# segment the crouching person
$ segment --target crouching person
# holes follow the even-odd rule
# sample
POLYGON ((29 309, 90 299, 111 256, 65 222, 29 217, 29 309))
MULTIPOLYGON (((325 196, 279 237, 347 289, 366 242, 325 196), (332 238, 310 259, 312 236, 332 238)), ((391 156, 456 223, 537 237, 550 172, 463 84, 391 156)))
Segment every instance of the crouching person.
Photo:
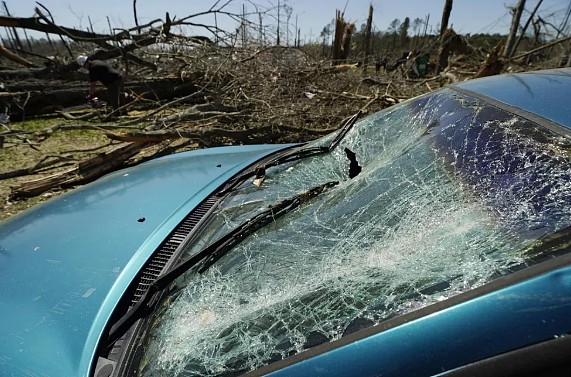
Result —
MULTIPOLYGON (((120 108, 124 103, 122 94, 123 90, 123 76, 120 72, 101 60, 90 60, 86 55, 80 55, 77 59, 77 63, 82 67, 88 70, 89 74, 90 89, 89 92, 90 99, 95 98, 95 93, 97 82, 99 82, 107 88, 107 93, 109 98, 109 102, 113 108, 114 111, 120 108)), ((120 116, 122 112, 118 112, 120 116)))

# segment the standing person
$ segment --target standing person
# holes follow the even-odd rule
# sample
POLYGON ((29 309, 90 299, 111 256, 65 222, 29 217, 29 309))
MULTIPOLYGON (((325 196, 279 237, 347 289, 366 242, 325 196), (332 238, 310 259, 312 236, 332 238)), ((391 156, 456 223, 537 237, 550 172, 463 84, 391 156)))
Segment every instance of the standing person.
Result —
POLYGON ((89 76, 90 88, 89 95, 92 100, 95 96, 95 91, 97 82, 101 82, 107 89, 109 100, 114 110, 116 110, 121 107, 123 102, 121 98, 123 87, 123 77, 121 73, 103 61, 97 60, 90 60, 86 55, 80 55, 77 59, 78 64, 89 71, 89 76))

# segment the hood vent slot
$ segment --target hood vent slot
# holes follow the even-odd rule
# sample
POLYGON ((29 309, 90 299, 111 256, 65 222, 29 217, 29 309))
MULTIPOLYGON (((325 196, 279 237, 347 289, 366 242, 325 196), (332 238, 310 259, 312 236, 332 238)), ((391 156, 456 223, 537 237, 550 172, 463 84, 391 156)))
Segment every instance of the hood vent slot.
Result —
POLYGON ((206 199, 189 214, 186 217, 171 233, 163 242, 154 254, 152 258, 148 261, 143 269, 137 286, 132 299, 132 304, 136 303, 148 289, 153 282, 162 272, 166 270, 178 255, 176 255, 180 248, 193 233, 197 226, 213 209, 220 199, 214 195, 212 195, 206 199))

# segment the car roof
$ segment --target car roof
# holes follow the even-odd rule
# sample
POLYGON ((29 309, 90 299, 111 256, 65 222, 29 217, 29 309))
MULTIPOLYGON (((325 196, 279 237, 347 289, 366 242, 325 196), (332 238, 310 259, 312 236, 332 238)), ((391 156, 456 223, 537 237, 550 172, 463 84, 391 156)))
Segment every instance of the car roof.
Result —
POLYGON ((277 145, 265 145, 206 149, 169 156, 111 174, 93 183, 65 194, 0 224, 0 311, 2 315, 0 329, 3 339, 0 345, 0 358, 10 362, 0 362, 0 375, 24 374, 43 375, 79 375, 88 373, 100 336, 118 301, 148 258, 174 227, 200 202, 229 178, 261 158, 285 147, 277 145))
POLYGON ((563 68, 549 70, 507 74, 466 81, 456 84, 451 88, 467 91, 472 95, 486 97, 485 101, 501 105, 507 105, 516 109, 510 108, 509 110, 517 113, 517 108, 525 113, 539 116, 565 127, 571 129, 571 91, 571 68, 563 68))

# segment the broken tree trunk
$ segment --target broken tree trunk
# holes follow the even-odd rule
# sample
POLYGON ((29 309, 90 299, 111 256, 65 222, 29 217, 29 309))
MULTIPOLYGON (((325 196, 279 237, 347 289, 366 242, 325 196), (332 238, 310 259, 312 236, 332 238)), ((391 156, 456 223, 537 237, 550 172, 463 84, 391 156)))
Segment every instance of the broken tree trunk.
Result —
MULTIPOLYGON (((63 83, 55 81, 39 83, 35 80, 7 84, 8 92, 0 92, 0 109, 7 109, 11 120, 21 120, 27 117, 51 113, 64 110, 68 108, 85 104, 88 91, 88 81, 86 75, 83 83, 65 83, 65 89, 63 83)), ((165 78, 142 81, 130 82, 124 86, 126 91, 139 97, 159 101, 172 99, 189 95, 194 93, 199 89, 191 82, 187 82, 177 78, 165 78)), ((107 92, 104 86, 99 86, 95 95, 102 99, 107 99, 107 92)))
POLYGON ((488 55, 478 71, 473 78, 477 78, 482 77, 496 75, 500 73, 503 67, 504 63, 503 59, 501 57, 504 44, 504 41, 500 41, 488 55))
POLYGON ((513 53, 513 49, 516 40, 516 36, 520 23, 521 16, 523 12, 525 5, 525 0, 520 0, 514 10, 514 13, 512 18, 512 22, 508 36, 503 54, 504 57, 510 59, 513 53))
POLYGON ((344 19, 343 13, 337 11, 335 34, 333 46, 332 59, 332 65, 336 65, 340 64, 346 60, 349 54, 352 35, 355 30, 355 25, 352 23, 347 23, 344 19))
POLYGON ((443 11, 441 24, 440 29, 440 35, 441 37, 448 28, 448 24, 451 12, 453 5, 453 0, 446 0, 445 3, 443 11))
POLYGON ((440 33, 440 44, 438 54, 438 60, 436 69, 436 73, 439 73, 445 69, 448 65, 448 60, 450 52, 450 39, 451 37, 448 31, 448 23, 450 16, 453 4, 453 0, 446 0, 443 11, 440 33))
POLYGON ((369 14, 367 19, 367 23, 365 29, 364 47, 364 51, 363 74, 367 74, 368 67, 369 61, 369 57, 371 54, 371 41, 372 27, 373 11, 373 7, 371 3, 369 9, 369 14))
POLYGON ((75 167, 67 171, 50 176, 27 182, 19 186, 12 188, 9 200, 17 200, 37 196, 53 189, 67 188, 93 181, 105 174, 116 170, 124 165, 126 161, 148 145, 145 143, 127 143, 107 152, 99 154, 91 158, 80 163, 75 167))

